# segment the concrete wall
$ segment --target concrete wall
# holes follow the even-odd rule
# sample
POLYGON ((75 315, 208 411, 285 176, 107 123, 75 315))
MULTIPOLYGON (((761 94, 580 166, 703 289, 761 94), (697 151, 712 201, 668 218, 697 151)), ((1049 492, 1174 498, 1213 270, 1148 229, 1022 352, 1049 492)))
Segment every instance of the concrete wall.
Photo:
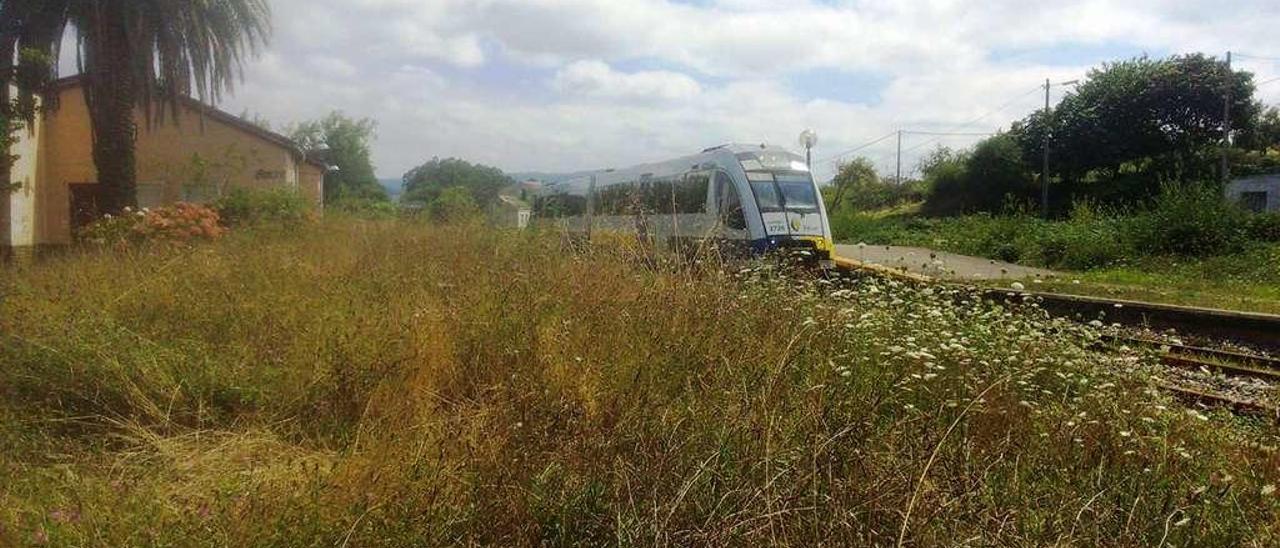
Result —
MULTIPOLYGON (((322 195, 322 170, 303 161, 295 151, 235 124, 225 122, 196 109, 184 106, 175 119, 170 112, 162 122, 154 119, 150 128, 140 110, 136 115, 138 130, 136 150, 140 206, 185 201, 200 202, 213 200, 233 187, 266 188, 283 186, 296 189, 319 206, 322 195)), ((70 183, 96 183, 96 170, 93 163, 90 121, 81 88, 73 85, 62 88, 57 109, 46 115, 39 149, 43 167, 36 194, 37 224, 35 243, 48 244, 69 243, 72 237, 70 183)))
POLYGON ((313 164, 304 162, 300 164, 298 172, 298 186, 300 193, 318 209, 323 208, 323 179, 325 170, 313 164))
MULTIPOLYGON (((10 149, 10 154, 17 157, 10 173, 10 183, 18 185, 17 189, 7 195, 0 195, 2 214, 0 214, 0 246, 28 246, 36 244, 36 186, 39 179, 39 163, 38 150, 41 133, 41 124, 37 123, 33 128, 24 128, 17 134, 18 140, 10 149)), ((11 87, 10 96, 16 96, 17 90, 11 87)))
POLYGON ((1228 199, 1232 201, 1239 201, 1245 192, 1263 192, 1267 194, 1265 211, 1280 211, 1280 174, 1276 175, 1263 175, 1239 178, 1231 181, 1227 186, 1225 191, 1228 199))

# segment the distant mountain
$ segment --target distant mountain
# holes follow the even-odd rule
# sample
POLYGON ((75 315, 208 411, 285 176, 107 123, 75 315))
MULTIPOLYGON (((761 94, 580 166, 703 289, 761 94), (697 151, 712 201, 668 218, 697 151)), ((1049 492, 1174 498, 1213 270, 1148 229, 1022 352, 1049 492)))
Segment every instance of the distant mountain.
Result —
POLYGON ((378 179, 378 181, 386 190, 389 196, 393 200, 397 200, 402 193, 402 180, 397 178, 387 178, 383 179, 378 179))
POLYGON ((590 172, 588 171, 579 171, 575 172, 561 173, 537 172, 514 172, 506 174, 517 182, 525 181, 531 179, 546 183, 556 183, 564 181, 590 172))

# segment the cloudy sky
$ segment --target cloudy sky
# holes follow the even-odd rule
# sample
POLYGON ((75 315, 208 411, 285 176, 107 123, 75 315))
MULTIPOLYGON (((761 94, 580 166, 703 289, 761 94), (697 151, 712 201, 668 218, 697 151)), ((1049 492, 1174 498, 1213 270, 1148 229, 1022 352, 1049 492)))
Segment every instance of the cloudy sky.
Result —
MULTIPOLYGON (((432 156, 455 156, 512 170, 562 171, 627 165, 685 154, 725 142, 766 142, 795 147, 798 133, 808 126, 819 133, 815 170, 824 178, 832 172, 833 156, 895 130, 985 132, 1004 127, 1043 103, 1042 81, 1075 79, 1099 62, 1146 54, 1159 56, 1196 50, 1219 55, 1228 50, 1255 56, 1236 60, 1263 80, 1280 76, 1280 61, 1255 57, 1280 57, 1280 2, 1273 0, 1053 0, 865 0, 273 0, 275 35, 270 47, 246 70, 245 81, 221 107, 236 114, 246 109, 279 123, 317 117, 335 109, 380 123, 374 154, 379 176, 395 177, 432 156)), ((907 135, 903 147, 906 168, 937 142, 961 147, 976 138, 907 135)), ((893 171, 894 138, 860 150, 887 172, 893 171)), ((1263 100, 1280 104, 1279 80, 1259 88, 1263 100)))

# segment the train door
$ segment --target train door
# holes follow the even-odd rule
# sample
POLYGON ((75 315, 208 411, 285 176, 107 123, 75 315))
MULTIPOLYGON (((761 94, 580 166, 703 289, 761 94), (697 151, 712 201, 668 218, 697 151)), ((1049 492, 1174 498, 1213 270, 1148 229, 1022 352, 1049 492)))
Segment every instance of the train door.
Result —
POLYGON ((741 197, 731 177, 723 171, 716 171, 714 177, 714 199, 716 219, 717 235, 718 239, 737 241, 744 241, 748 239, 747 223, 741 197))

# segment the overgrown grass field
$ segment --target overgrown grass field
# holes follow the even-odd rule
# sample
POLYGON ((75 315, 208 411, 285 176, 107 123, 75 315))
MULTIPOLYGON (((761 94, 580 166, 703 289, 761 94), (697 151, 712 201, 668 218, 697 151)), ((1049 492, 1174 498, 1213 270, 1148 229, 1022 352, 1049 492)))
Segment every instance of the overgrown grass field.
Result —
POLYGON ((239 230, 215 243, 180 248, 139 246, 122 252, 85 250, 0 273, 0 545, 418 546, 423 545, 934 545, 1270 546, 1280 541, 1277 440, 1271 426, 1177 405, 1154 387, 1151 356, 1090 350, 1098 335, 1090 328, 1003 309, 952 289, 907 287, 873 278, 837 284, 759 265, 670 268, 635 260, 623 251, 567 249, 554 235, 389 222, 331 221, 289 230, 239 230))

